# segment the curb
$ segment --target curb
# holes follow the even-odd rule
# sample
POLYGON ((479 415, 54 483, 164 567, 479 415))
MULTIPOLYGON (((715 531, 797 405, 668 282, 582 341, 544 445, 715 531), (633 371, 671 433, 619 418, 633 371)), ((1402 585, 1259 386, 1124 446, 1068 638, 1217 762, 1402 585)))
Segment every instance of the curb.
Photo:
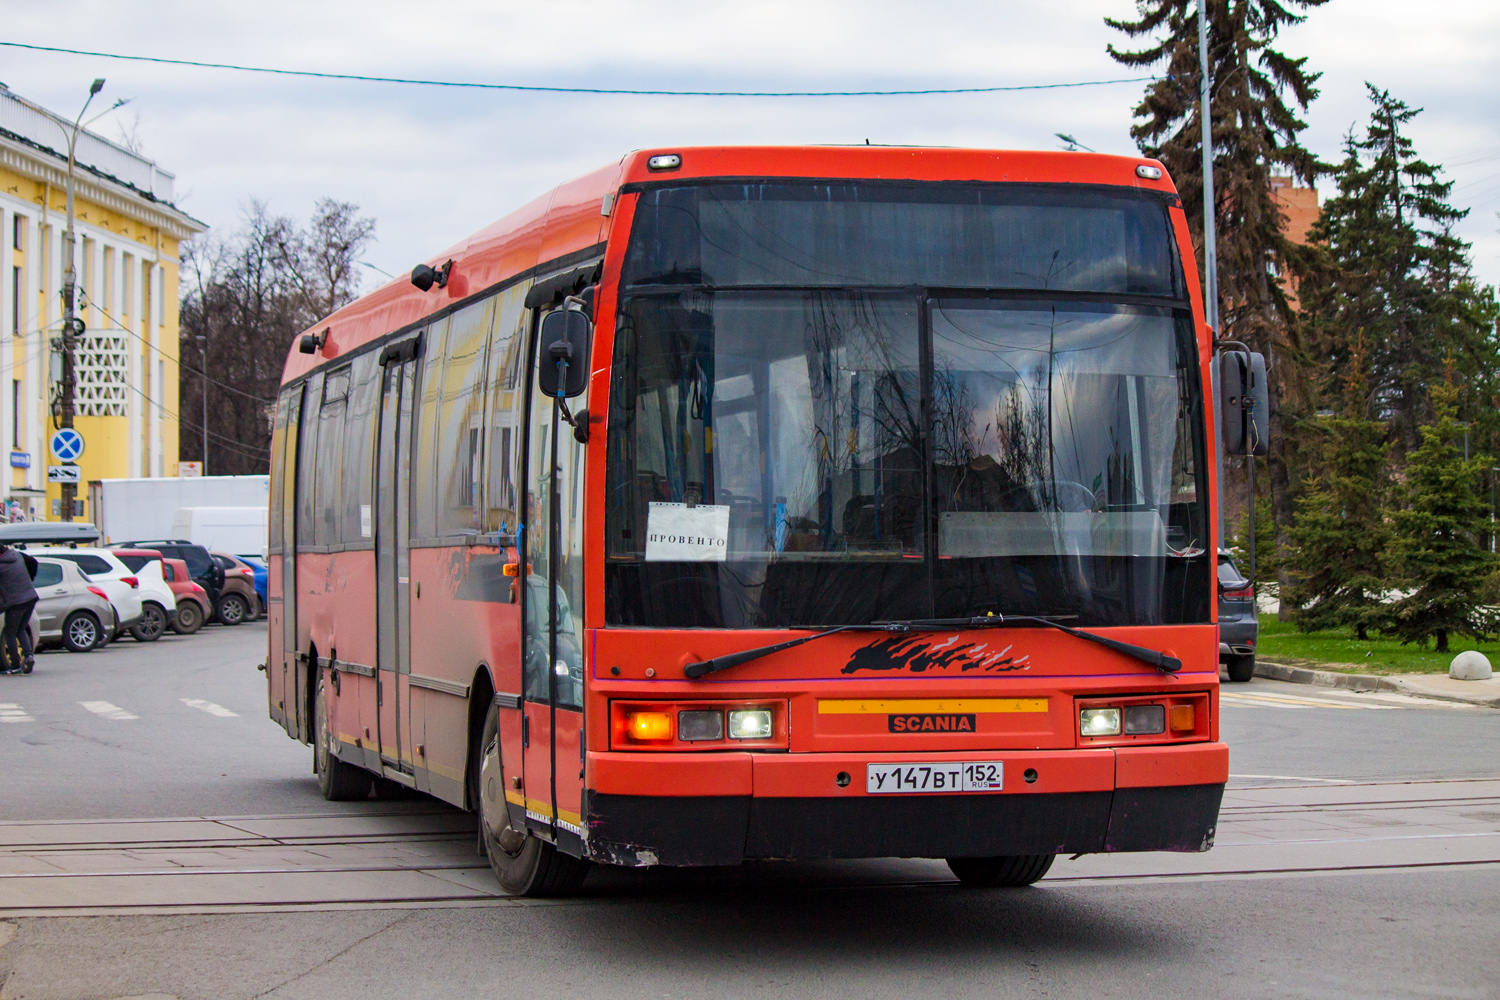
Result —
POLYGON ((1398 677, 1352 674, 1298 667, 1257 658, 1254 676, 1288 682, 1351 690, 1359 692, 1384 691, 1444 702, 1500 708, 1500 697, 1467 697, 1431 692, 1413 686, 1398 677))

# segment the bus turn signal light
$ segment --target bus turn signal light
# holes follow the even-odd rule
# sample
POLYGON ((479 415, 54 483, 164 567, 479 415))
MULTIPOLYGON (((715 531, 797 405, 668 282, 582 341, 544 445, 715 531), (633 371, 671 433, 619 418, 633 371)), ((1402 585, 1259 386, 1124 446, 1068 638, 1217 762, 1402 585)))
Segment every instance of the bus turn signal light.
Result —
POLYGON ((1179 704, 1171 707, 1170 714, 1170 729, 1175 732, 1190 732, 1196 728, 1195 711, 1193 704, 1179 704))
POLYGON ((672 721, 670 713, 660 712, 631 712, 627 718, 627 731, 631 739, 644 742, 670 740, 672 736, 672 721))

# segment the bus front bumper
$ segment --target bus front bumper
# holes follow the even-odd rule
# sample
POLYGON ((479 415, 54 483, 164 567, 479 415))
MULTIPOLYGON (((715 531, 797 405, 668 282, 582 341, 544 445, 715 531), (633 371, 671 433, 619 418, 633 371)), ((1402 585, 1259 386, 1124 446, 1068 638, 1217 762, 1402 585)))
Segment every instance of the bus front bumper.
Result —
POLYGON ((905 857, 933 858, 1144 851, 1204 852, 1212 846, 1228 765, 1228 749, 1222 742, 1171 746, 946 754, 695 754, 589 753, 593 786, 586 794, 587 855, 597 861, 628 866, 733 864, 750 859, 905 857), (869 764, 971 761, 1003 761, 1006 781, 1003 791, 938 794, 866 794, 865 775, 869 764))

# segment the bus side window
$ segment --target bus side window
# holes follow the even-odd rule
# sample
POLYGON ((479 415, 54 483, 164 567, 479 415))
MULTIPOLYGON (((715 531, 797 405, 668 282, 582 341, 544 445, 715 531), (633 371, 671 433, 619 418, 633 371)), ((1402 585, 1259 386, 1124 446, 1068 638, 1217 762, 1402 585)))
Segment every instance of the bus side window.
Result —
POLYGON ((437 442, 437 534, 443 536, 479 530, 478 503, 487 349, 496 310, 496 298, 492 296, 463 308, 452 316, 447 339, 446 360, 438 396, 437 442))
POLYGON ((316 501, 317 521, 315 528, 315 544, 323 548, 341 543, 340 521, 344 507, 341 470, 343 454, 345 417, 351 374, 350 368, 344 367, 325 376, 322 404, 318 419, 317 465, 319 485, 316 501))
POLYGON ((376 352, 367 352, 354 360, 352 384, 347 402, 343 456, 343 510, 341 540, 346 546, 373 546, 373 466, 375 429, 381 370, 376 352))
POLYGON ((319 403, 322 393, 323 374, 317 372, 303 385, 304 401, 299 427, 296 493, 296 535, 295 544, 299 549, 315 546, 316 504, 316 491, 318 482, 316 454, 319 403))
POLYGON ((516 487, 524 401, 524 381, 522 377, 529 315, 523 304, 530 282, 521 282, 502 293, 498 299, 496 320, 489 353, 489 385, 491 394, 488 418, 484 531, 511 534, 517 532, 516 487))
POLYGON ((410 537, 412 541, 432 539, 437 531, 437 429, 439 391, 442 385, 451 316, 432 323, 423 336, 421 368, 411 426, 411 441, 399 446, 412 448, 410 473, 411 505, 410 537))
POLYGON ((270 515, 268 523, 268 542, 270 554, 279 554, 284 546, 282 512, 286 485, 285 480, 285 442, 290 393, 297 390, 285 390, 279 396, 276 409, 270 456, 270 515))

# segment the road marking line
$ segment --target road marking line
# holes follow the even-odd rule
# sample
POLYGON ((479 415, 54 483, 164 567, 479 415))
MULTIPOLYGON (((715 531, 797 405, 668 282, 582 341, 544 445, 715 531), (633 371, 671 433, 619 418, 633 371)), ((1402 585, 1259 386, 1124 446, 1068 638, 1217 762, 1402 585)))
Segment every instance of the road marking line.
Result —
POLYGON ((1341 784, 1350 784, 1357 783, 1352 779, 1336 779, 1309 777, 1262 774, 1230 774, 1230 779, 1260 779, 1286 781, 1296 781, 1341 784))
POLYGON ((188 706, 218 717, 238 717, 238 713, 217 704, 205 700, 182 698, 181 701, 188 706))
POLYGON ((16 723, 35 722, 34 718, 27 713, 21 705, 14 703, 0 703, 0 723, 16 723))
POLYGON ((1348 704, 1336 701, 1291 696, 1242 693, 1237 692, 1232 694, 1221 693, 1221 700, 1228 700, 1233 703, 1274 705, 1286 707, 1321 707, 1351 710, 1391 710, 1396 706, 1368 704, 1348 704))
POLYGON ((108 719, 119 721, 135 720, 140 717, 106 701, 81 701, 77 703, 87 710, 108 719))

